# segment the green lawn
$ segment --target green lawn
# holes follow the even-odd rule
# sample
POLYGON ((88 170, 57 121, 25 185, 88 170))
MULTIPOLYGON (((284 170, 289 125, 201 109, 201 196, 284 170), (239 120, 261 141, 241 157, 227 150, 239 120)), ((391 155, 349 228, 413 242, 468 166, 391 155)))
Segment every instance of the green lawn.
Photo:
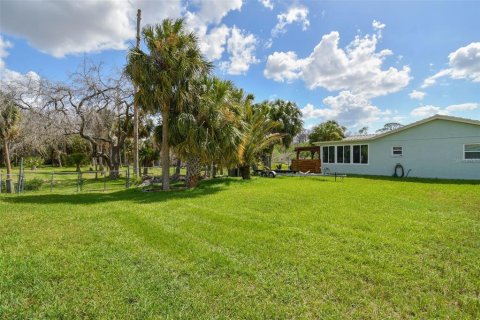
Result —
POLYGON ((228 318, 326 319, 365 318, 435 318, 474 319, 480 316, 480 183, 415 180, 402 181, 355 177, 339 182, 317 178, 279 178, 275 179, 257 178, 247 182, 236 179, 221 179, 203 182, 198 190, 147 193, 132 189, 106 193, 53 194, 48 192, 0 196, 0 318, 84 318, 193 318, 197 319, 228 318))

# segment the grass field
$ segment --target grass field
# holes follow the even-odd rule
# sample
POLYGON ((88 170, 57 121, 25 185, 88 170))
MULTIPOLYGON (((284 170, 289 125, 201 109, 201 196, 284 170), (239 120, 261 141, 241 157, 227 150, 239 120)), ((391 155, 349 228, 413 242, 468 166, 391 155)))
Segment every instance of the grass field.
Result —
POLYGON ((480 185, 464 182, 413 180, 402 181, 357 177, 338 182, 316 178, 256 178, 247 182, 236 179, 205 180, 197 190, 147 193, 132 189, 107 193, 89 193, 69 194, 36 193, 0 196, 0 319, 43 318, 85 319, 100 318, 190 318, 194 319, 231 318, 275 318, 279 319, 332 318, 422 318, 476 319, 480 313, 480 185))

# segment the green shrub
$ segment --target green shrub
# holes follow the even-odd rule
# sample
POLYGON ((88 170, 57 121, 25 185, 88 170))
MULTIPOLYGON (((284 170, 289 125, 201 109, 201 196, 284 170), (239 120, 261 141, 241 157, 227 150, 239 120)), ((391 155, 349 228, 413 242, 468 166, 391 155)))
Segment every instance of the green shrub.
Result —
POLYGON ((89 158, 87 154, 78 152, 80 153, 73 153, 69 155, 68 154, 67 163, 69 165, 75 165, 76 167, 76 171, 79 172, 80 172, 80 166, 82 165, 89 164, 89 158))
POLYGON ((44 163, 44 159, 40 157, 36 156, 32 156, 30 157, 26 157, 24 160, 24 166, 33 170, 40 166, 44 163))
POLYGON ((36 178, 33 179, 25 181, 24 190, 36 191, 40 189, 43 184, 44 183, 42 179, 36 178))

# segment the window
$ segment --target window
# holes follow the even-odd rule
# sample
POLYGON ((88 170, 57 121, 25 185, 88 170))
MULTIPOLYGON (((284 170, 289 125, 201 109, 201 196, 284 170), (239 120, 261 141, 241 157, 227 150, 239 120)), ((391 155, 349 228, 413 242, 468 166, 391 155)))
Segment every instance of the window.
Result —
POLYGON ((353 163, 360 163, 360 147, 359 145, 355 145, 354 147, 353 145, 353 163))
POLYGON ((467 160, 480 160, 480 143, 476 144, 465 144, 464 147, 464 159, 467 160))
POLYGON ((335 146, 326 146, 322 147, 323 157, 322 155, 323 161, 323 163, 335 163, 335 146))
POLYGON ((337 146, 337 163, 350 163, 350 146, 337 146))
POLYGON ((330 146, 328 147, 329 151, 329 163, 335 163, 335 148, 334 146, 330 146))
POLYGON ((322 158, 322 162, 324 163, 328 163, 328 147, 324 146, 323 148, 322 146, 322 154, 323 152, 322 158))
POLYGON ((403 156, 403 147, 401 146, 393 146, 392 149, 392 155, 395 156, 403 156))
POLYGON ((353 163, 356 164, 368 164, 368 145, 354 145, 353 148, 353 163))
POLYGON ((362 145, 361 148, 361 163, 363 164, 367 164, 368 162, 368 145, 362 145))

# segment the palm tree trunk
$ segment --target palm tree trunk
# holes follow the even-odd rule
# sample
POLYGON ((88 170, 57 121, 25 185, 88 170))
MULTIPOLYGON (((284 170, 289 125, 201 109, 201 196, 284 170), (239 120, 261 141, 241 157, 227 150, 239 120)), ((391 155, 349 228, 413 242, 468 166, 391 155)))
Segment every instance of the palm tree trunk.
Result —
POLYGON ((200 159, 195 156, 191 156, 187 158, 186 165, 187 170, 186 179, 186 186, 189 188, 194 188, 198 186, 199 179, 201 171, 201 166, 200 159))
POLYGON ((167 106, 164 105, 162 115, 162 146, 161 150, 162 158, 162 190, 169 190, 169 169, 170 165, 169 152, 168 133, 169 111, 167 106))
POLYGON ((249 180, 251 178, 250 173, 250 165, 244 165, 246 166, 241 166, 240 169, 241 175, 244 180, 249 180))
POLYGON ((13 182, 11 174, 12 174, 11 163, 10 161, 9 148, 8 144, 7 139, 4 139, 4 144, 5 160, 7 172, 6 183, 6 192, 9 193, 13 193, 14 188, 13 187, 13 182))

